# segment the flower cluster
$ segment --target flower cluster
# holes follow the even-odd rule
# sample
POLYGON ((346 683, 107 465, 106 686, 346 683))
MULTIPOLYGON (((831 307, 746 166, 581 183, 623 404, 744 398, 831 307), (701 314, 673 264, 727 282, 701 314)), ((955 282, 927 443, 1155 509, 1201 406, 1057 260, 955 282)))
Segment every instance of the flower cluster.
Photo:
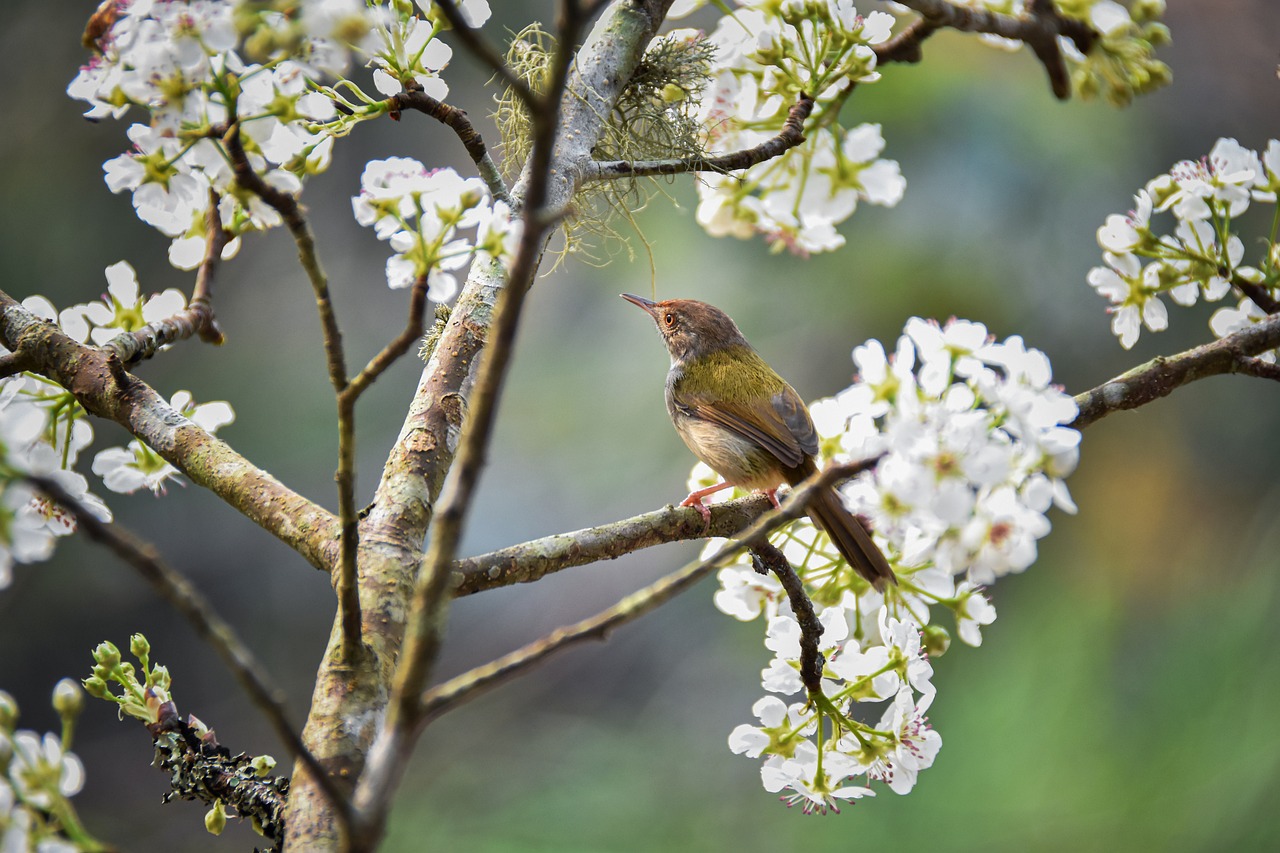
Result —
MULTIPOLYGON (((1133 0, 1127 6, 1115 0, 1055 0, 1054 5, 1058 15, 1086 23, 1095 35, 1087 54, 1082 53, 1071 38, 1059 37, 1059 44, 1070 68, 1073 89, 1082 98, 1101 97, 1113 105, 1125 106, 1137 95, 1145 94, 1167 84, 1172 77, 1168 66, 1154 57, 1155 48, 1169 42, 1169 31, 1160 21, 1165 11, 1165 0, 1133 0)), ((1013 17, 1019 17, 1026 13, 1028 3, 1023 0, 952 0, 957 3, 1013 17)), ((1023 42, 985 33, 981 38, 984 42, 1006 50, 1019 50, 1023 42)))
MULTIPOLYGON (((104 521, 111 521, 111 511, 89 488, 88 480, 75 470, 81 454, 94 441, 94 430, 72 393, 39 374, 23 373, 0 380, 0 589, 10 584, 13 562, 29 563, 48 559, 58 538, 75 531, 76 520, 57 504, 34 492, 24 478, 30 474, 49 479, 104 521)), ((43 296, 24 299, 23 306, 37 317, 59 325, 65 334, 80 342, 105 343, 119 333, 135 331, 148 323, 169 317, 185 308, 185 300, 176 289, 143 298, 134 269, 123 260, 106 268, 109 287, 101 301, 73 306, 60 312, 43 296)), ((107 448, 96 453, 90 467, 110 491, 127 494, 145 487, 162 494, 166 482, 177 478, 178 471, 136 438, 125 448, 107 448)), ((226 401, 196 405, 187 391, 178 391, 170 403, 177 412, 210 433, 234 420, 234 414, 226 401)))
POLYGON ((845 242, 834 227, 852 215, 860 201, 893 207, 901 198, 906 187, 897 162, 878 158, 884 146, 879 125, 864 124, 849 130, 834 120, 855 84, 877 80, 876 56, 871 46, 887 40, 895 19, 882 11, 860 16, 850 2, 762 2, 739 2, 742 8, 722 18, 709 38, 717 49, 712 69, 713 79, 702 99, 699 118, 706 130, 708 151, 722 153, 751 148, 779 134, 792 106, 803 92, 815 100, 814 114, 806 131, 806 141, 797 149, 739 175, 707 174, 699 188, 698 222, 713 236, 749 237, 760 233, 777 247, 801 254, 833 250, 845 242))
POLYGON ((130 652, 139 662, 142 678, 138 679, 138 672, 132 663, 123 661, 119 649, 109 641, 103 641, 92 652, 94 663, 90 676, 83 683, 85 689, 92 697, 115 703, 120 713, 153 724, 159 721, 162 706, 171 701, 171 676, 166 666, 150 664, 150 643, 143 634, 133 634, 130 643, 130 652), (121 693, 113 693, 112 683, 121 686, 121 693))
MULTIPOLYGON (((408 83, 442 96, 447 90, 437 76, 452 54, 436 37, 444 26, 419 16, 408 3, 367 4, 359 0, 306 0, 300 3, 262 3, 245 0, 134 0, 110 5, 86 34, 96 53, 67 88, 69 96, 89 103, 88 118, 120 117, 133 106, 146 111, 149 120, 129 127, 132 150, 105 163, 106 183, 113 192, 130 192, 138 217, 172 239, 169 261, 180 269, 193 269, 203 257, 210 206, 231 236, 222 257, 234 256, 241 235, 279 225, 281 215, 237 181, 226 135, 236 134, 249 165, 270 187, 296 197, 304 179, 328 167, 335 137, 348 131, 350 122, 380 115, 386 105, 370 107, 355 115, 348 101, 319 82, 326 76, 345 73, 353 55, 368 58, 378 90, 391 95, 408 83)), ((487 4, 478 0, 466 5, 469 20, 487 19, 487 4)), ((363 106, 376 103, 351 83, 349 87, 363 106)), ((419 0, 423 15, 433 11, 434 4, 419 0)))
MULTIPOLYGON (((76 529, 76 520, 57 504, 35 491, 25 478, 30 474, 50 479, 104 521, 112 519, 109 509, 89 490, 86 478, 72 469, 80 451, 92 441, 92 429, 78 416, 83 413, 68 392, 40 377, 28 373, 0 380, 0 590, 11 583, 13 564, 39 562, 51 557, 57 538, 68 535, 76 529)), ((31 297, 23 303, 29 310, 48 319, 53 307, 40 297, 31 297)))
MULTIPOLYGON (((909 792, 942 743, 924 716, 934 697, 928 653, 942 654, 950 643, 950 632, 932 621, 934 606, 950 610, 960 640, 977 647, 996 612, 981 590, 1000 576, 1025 569, 1036 559, 1037 543, 1051 528, 1046 514, 1053 505, 1072 513, 1075 507, 1063 480, 1077 465, 1079 433, 1067 426, 1078 412, 1073 399, 1052 385, 1048 359, 1016 337, 995 343, 981 324, 954 319, 942 326, 913 317, 891 356, 874 340, 853 351, 861 375, 852 387, 811 407, 824 460, 844 461, 882 454, 878 465, 841 487, 848 508, 869 522, 876 542, 895 569, 900 584, 877 591, 846 564, 823 532, 806 519, 785 527, 772 537, 803 581, 823 626, 821 649, 826 658, 821 689, 792 704, 770 695, 754 706, 760 725, 738 727, 729 739, 733 751, 761 758, 764 787, 813 812, 871 793, 864 783, 882 781, 897 793, 909 792), (863 722, 865 702, 884 706, 877 723, 863 722)), ((800 627, 779 582, 744 563, 722 568, 716 607, 742 621, 766 617, 766 646, 776 655, 761 677, 766 692, 785 695, 800 693, 800 627)), ((691 484, 706 485, 711 472, 700 465, 691 484)))
MULTIPOLYGON (((1236 307, 1219 309, 1210 319, 1210 328, 1220 338, 1267 316, 1251 297, 1273 300, 1280 291, 1280 260, 1276 248, 1275 220, 1256 266, 1245 263, 1245 244, 1233 231, 1234 222, 1254 203, 1275 204, 1280 181, 1280 140, 1272 140, 1260 154, 1226 138, 1219 139, 1207 156, 1197 161, 1182 161, 1147 183, 1135 196, 1134 209, 1126 215, 1112 214, 1097 232, 1105 263, 1088 273, 1088 283, 1111 303, 1112 330, 1127 350, 1137 341, 1142 324, 1155 333, 1168 327, 1168 314, 1162 295, 1179 305, 1190 306, 1202 297, 1209 302, 1219 301, 1233 292, 1240 298, 1236 307), (1172 235, 1154 231, 1153 215, 1170 212, 1176 221, 1172 235)), ((1274 352, 1263 357, 1274 362, 1274 352)))
POLYGON ((452 169, 429 169, 412 157, 369 161, 361 176, 361 194, 352 198, 353 212, 358 224, 372 227, 379 239, 387 240, 395 253, 386 263, 387 282, 391 288, 406 288, 425 276, 428 283, 428 298, 439 303, 453 298, 458 288, 455 272, 477 254, 497 260, 510 252, 521 228, 504 201, 493 202, 483 181, 477 178, 463 179, 452 169), (475 240, 457 236, 459 231, 475 228, 475 240))
POLYGON ((100 844, 85 832, 69 800, 83 788, 85 775, 82 763, 70 749, 75 721, 83 707, 84 694, 80 686, 70 679, 63 679, 54 687, 52 703, 62 722, 62 735, 17 729, 18 707, 11 694, 0 690, 0 837, 5 851, 39 850, 43 853, 71 853, 83 849, 102 849, 100 844))
POLYGON ((1145 94, 1168 84, 1171 79, 1171 71, 1165 63, 1155 58, 1155 49, 1170 42, 1169 30, 1160 20, 1165 10, 1165 0, 1134 0, 1127 6, 1113 0, 1056 0, 1056 6, 1062 15, 1086 21, 1098 36, 1087 54, 1081 54, 1071 39, 1059 39, 1071 68, 1073 89, 1083 98, 1099 97, 1116 106, 1127 106, 1135 96, 1145 94))

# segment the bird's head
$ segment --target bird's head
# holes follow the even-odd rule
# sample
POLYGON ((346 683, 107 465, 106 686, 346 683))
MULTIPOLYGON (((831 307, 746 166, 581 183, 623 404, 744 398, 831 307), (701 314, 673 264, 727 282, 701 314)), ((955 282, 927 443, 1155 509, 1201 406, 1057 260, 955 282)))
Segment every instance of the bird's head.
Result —
POLYGON ((697 300, 677 299, 656 302, 630 294, 620 294, 623 298, 646 311, 653 319, 669 351, 673 364, 685 362, 728 347, 750 346, 732 319, 718 308, 697 300))

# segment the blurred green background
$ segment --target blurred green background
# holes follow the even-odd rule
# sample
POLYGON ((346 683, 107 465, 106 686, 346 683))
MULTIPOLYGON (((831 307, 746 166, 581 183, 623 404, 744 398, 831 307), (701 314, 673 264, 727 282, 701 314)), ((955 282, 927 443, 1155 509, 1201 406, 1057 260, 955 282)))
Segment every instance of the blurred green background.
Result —
MULTIPOLYGON (((1280 397, 1258 380, 1230 377, 1200 382, 1142 410, 1110 417, 1087 430, 1080 469, 1070 480, 1080 515, 1056 515, 1036 565, 990 591, 1000 615, 979 651, 957 645, 936 663, 939 696, 929 714, 945 746, 909 798, 887 792, 825 819, 785 809, 760 788, 756 762, 729 754, 724 740, 758 697, 762 629, 718 614, 709 582, 600 645, 580 649, 444 718, 428 731, 398 800, 387 851, 844 850, 890 844, 933 850, 1273 850, 1280 831, 1277 610, 1280 397)), ((1259 149, 1280 132, 1280 8, 1271 0, 1171 2, 1173 85, 1121 112, 1098 103, 1055 103, 1032 56, 999 52, 950 32, 929 41, 922 66, 894 67, 852 99, 848 120, 883 122, 887 156, 901 161, 909 191, 896 210, 863 207, 845 227, 846 249, 807 261, 769 254, 761 243, 710 239, 694 224, 692 185, 682 178, 637 219, 655 255, 657 297, 699 297, 728 309, 757 347, 810 400, 849 384, 851 347, 871 337, 892 341, 909 315, 969 317, 1048 352, 1066 388, 1079 392, 1148 358, 1208 340, 1207 307, 1171 310, 1171 329, 1123 352, 1084 276, 1101 259, 1093 234, 1107 214, 1129 209, 1133 191, 1177 160, 1205 155, 1220 135, 1259 149)), ((667 360, 648 322, 616 296, 654 288, 647 262, 618 250, 607 267, 570 260, 536 283, 464 551, 474 553, 647 511, 682 496, 691 459, 668 423, 660 395, 667 360)), ((103 267, 128 258, 148 291, 190 286, 191 276, 167 267, 164 240, 134 218, 127 196, 112 196, 101 182, 101 163, 125 149, 124 123, 87 124, 63 91, 82 59, 78 34, 94 3, 9 0, 0 32, 0 57, 10 114, 0 138, 0 266, 11 295, 45 294, 61 307, 104 292, 103 267)), ((335 429, 313 302, 286 234, 251 240, 218 277, 216 305, 229 345, 183 344, 137 371, 158 390, 231 401, 239 420, 221 434, 244 454, 311 498, 334 507, 335 429)), ((17 569, 14 586, 0 593, 0 686, 19 698, 26 727, 55 728, 47 697, 58 677, 87 675, 93 644, 143 631, 172 672, 179 709, 202 717, 232 749, 284 754, 214 656, 131 572, 100 550, 68 540, 50 563, 17 569)), ((166 498, 110 496, 118 520, 156 543, 250 640, 303 719, 334 606, 326 578, 198 487, 173 487, 166 498)), ((466 168, 457 139, 420 115, 360 129, 306 193, 353 362, 361 362, 402 326, 405 296, 382 283, 386 247, 352 221, 348 202, 367 158, 400 155, 466 168)), ((151 767, 147 733, 91 702, 75 741, 89 780, 76 801, 90 829, 127 850, 248 849, 256 837, 234 824, 221 841, 204 834, 199 805, 160 802, 166 779, 151 767)), ((457 603, 441 674, 452 674, 601 608, 695 555, 694 545, 665 547, 457 603)), ((368 498, 417 378, 412 359, 390 372, 360 405, 360 499, 368 498)), ((476 66, 461 56, 447 74, 454 100, 487 128, 491 97, 476 66)), ((489 35, 527 22, 526 4, 499 4, 489 35)), ((99 447, 127 440, 116 426, 98 425, 99 447)))

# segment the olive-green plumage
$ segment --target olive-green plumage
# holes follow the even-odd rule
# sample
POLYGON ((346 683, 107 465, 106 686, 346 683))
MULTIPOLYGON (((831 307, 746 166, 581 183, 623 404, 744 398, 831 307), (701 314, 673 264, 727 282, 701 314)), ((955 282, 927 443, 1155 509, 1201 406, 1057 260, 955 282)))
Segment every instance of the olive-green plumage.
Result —
MULTIPOLYGON (((754 351, 729 316, 713 306, 694 300, 653 301, 624 293, 622 297, 650 313, 672 358, 666 384, 667 409, 677 431, 693 453, 722 477, 724 483, 692 493, 681 505, 695 506, 710 520, 701 498, 731 485, 764 491, 775 501, 773 493, 783 483, 794 485, 816 472, 817 437, 812 420, 800 396, 754 351)), ((867 580, 882 589, 886 580, 896 583, 896 577, 860 522, 845 509, 834 487, 817 491, 809 505, 810 517, 827 532, 843 557, 867 580)))

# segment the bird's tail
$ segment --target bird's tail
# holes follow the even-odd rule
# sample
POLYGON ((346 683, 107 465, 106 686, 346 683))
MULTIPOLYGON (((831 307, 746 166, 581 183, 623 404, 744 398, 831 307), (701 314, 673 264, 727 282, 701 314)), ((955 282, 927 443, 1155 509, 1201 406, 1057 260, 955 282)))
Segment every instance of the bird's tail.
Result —
POLYGON ((844 506, 837 491, 831 487, 818 490, 811 499, 808 507, 810 516, 829 536, 839 552, 858 573, 876 588, 883 591, 886 580, 896 585, 898 580, 883 555, 859 520, 852 515, 844 506))

